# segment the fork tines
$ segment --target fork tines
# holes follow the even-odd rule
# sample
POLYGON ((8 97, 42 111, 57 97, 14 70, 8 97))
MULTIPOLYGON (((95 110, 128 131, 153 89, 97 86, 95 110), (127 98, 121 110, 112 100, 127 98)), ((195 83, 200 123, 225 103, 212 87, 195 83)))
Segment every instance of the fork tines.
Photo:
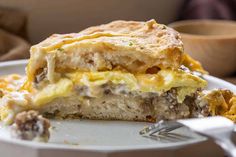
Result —
POLYGON ((183 126, 183 125, 175 121, 164 121, 163 120, 159 121, 159 122, 146 127, 139 132, 140 135, 145 136, 149 136, 155 134, 163 134, 168 133, 183 126))

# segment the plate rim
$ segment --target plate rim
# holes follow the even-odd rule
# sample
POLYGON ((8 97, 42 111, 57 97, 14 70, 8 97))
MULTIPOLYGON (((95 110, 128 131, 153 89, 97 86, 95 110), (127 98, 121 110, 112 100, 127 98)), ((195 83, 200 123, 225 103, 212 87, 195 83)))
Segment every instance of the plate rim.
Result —
POLYGON ((18 60, 14 60, 4 61, 0 62, 0 67, 8 66, 12 66, 20 64, 22 65, 23 64, 27 64, 27 63, 29 59, 20 59, 18 60))

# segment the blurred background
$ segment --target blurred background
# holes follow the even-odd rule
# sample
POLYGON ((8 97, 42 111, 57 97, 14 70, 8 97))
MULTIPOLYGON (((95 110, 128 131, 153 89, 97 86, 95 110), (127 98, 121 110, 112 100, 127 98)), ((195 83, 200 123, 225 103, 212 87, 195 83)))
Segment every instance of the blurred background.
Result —
MULTIPOLYGON (((54 33, 64 33, 77 32, 89 26, 107 23, 113 20, 134 20, 145 21, 151 19, 156 19, 157 22, 167 24, 178 21, 193 19, 210 19, 231 20, 232 22, 236 20, 236 0, 65 0, 0 0, 0 61, 19 59, 29 57, 29 49, 30 45, 36 44, 44 39, 54 33)), ((236 64, 232 65, 235 69, 230 71, 225 74, 221 72, 214 72, 211 74, 218 76, 223 77, 233 82, 235 81, 234 76, 236 73, 236 64)), ((232 46, 230 59, 236 63, 236 39, 230 41, 232 46)), ((203 66, 208 67, 207 62, 203 60, 203 66)), ((226 52, 221 52, 219 59, 226 52)), ((193 54, 194 57, 201 60, 198 56, 193 54)), ((189 43, 185 38, 183 42, 189 43)), ((210 54, 205 57, 211 58, 210 54)), ((211 72, 211 67, 210 69, 205 68, 211 72)), ((236 31, 236 27, 232 27, 236 31)), ((227 33, 231 35, 233 33, 227 33)), ((216 67, 219 69, 222 67, 216 67)), ((235 37, 236 35, 229 38, 235 37)), ((224 40, 223 42, 228 42, 224 40)))

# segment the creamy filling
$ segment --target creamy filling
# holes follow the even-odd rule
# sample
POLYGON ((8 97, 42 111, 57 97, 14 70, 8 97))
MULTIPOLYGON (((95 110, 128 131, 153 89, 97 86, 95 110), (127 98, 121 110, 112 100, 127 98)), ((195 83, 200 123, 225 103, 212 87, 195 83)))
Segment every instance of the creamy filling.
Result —
MULTIPOLYGON (((191 96, 200 88, 204 88, 206 85, 206 81, 190 73, 180 70, 174 71, 166 69, 167 70, 161 70, 155 74, 135 74, 119 71, 91 72, 82 72, 76 71, 64 73, 55 73, 52 70, 44 69, 37 75, 31 91, 25 90, 25 95, 22 90, 16 92, 19 96, 23 94, 24 96, 25 104, 17 101, 12 91, 2 98, 1 103, 4 103, 0 109, 1 111, 1 119, 10 123, 16 113, 25 109, 39 109, 44 106, 57 99, 70 97, 73 96, 78 97, 79 100, 84 97, 88 98, 89 97, 95 100, 103 97, 105 93, 111 90, 113 95, 118 95, 124 98, 126 95, 134 97, 141 96, 141 101, 147 95, 155 95, 155 97, 159 97, 164 94, 173 89, 176 91, 175 100, 178 104, 182 104, 187 96, 191 96), (76 93, 81 90, 81 93, 76 93), (110 89, 104 90, 109 87, 110 89), (51 74, 49 75, 49 70, 51 74)), ((165 100, 161 103, 165 105, 165 100)))

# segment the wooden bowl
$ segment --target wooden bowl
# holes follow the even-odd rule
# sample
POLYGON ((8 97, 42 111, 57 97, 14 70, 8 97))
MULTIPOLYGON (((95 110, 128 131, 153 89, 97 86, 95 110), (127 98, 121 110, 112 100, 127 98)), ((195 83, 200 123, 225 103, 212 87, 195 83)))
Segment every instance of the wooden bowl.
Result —
POLYGON ((203 67, 212 75, 219 76, 227 76, 235 72, 236 72, 236 22, 223 20, 188 20, 182 21, 175 22, 169 25, 171 27, 180 32, 182 39, 184 44, 185 52, 189 54, 194 58, 202 63, 203 67))

